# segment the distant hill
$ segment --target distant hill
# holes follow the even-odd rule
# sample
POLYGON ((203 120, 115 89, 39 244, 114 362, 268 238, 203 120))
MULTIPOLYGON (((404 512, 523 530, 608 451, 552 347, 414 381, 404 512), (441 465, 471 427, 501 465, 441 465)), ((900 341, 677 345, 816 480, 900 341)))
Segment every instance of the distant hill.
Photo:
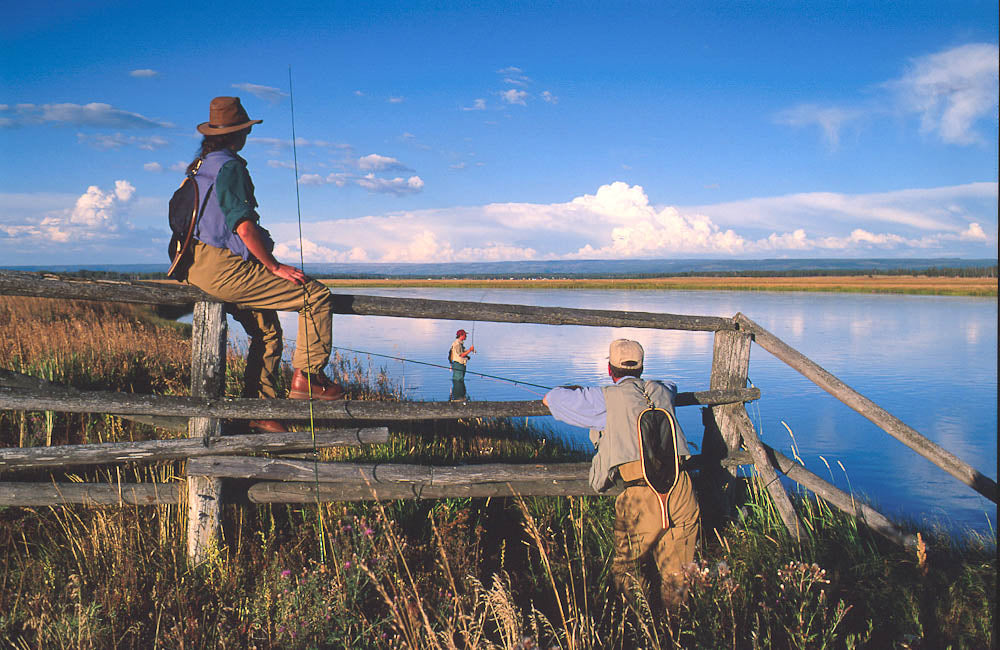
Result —
MULTIPOLYGON (((814 259, 763 259, 759 260, 699 259, 587 260, 571 261, 561 260, 539 261, 415 264, 394 263, 352 264, 306 264, 306 273, 319 277, 511 277, 591 277, 675 275, 679 274, 766 273, 786 274, 790 272, 817 271, 827 274, 838 271, 849 273, 872 272, 880 273, 937 269, 991 268, 997 266, 997 259, 917 258, 877 258, 843 259, 818 258, 814 259)), ((66 273, 88 271, 127 275, 163 274, 168 269, 166 264, 77 264, 73 265, 49 265, 4 267, 15 270, 61 272, 66 273)))

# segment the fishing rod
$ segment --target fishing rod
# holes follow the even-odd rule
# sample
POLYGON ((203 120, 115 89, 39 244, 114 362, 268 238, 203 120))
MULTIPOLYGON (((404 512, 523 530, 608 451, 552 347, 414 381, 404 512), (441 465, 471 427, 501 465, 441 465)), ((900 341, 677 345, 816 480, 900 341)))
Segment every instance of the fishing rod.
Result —
MULTIPOLYGON (((312 382, 308 381, 307 386, 310 396, 308 401, 309 409, 309 430, 311 434, 314 471, 314 490, 316 498, 317 512, 317 525, 320 549, 320 559, 322 564, 326 564, 325 523, 319 497, 319 477, 318 470, 319 454, 316 442, 315 422, 313 402, 311 398, 312 388, 312 382)), ((294 105, 292 81, 292 69, 289 63, 288 70, 288 76, 293 158, 293 167, 295 183, 299 252, 300 256, 300 270, 304 275, 304 254, 302 224, 296 137, 294 117, 294 105)), ((312 320, 315 327, 315 321, 311 317, 308 296, 308 282, 303 282, 303 289, 303 321, 303 325, 312 320)), ((305 349, 308 366, 311 353, 308 346, 308 335, 305 339, 305 349)))
MULTIPOLYGON (((448 370, 452 370, 449 366, 399 357, 395 356, 363 351, 334 345, 334 349, 370 356, 385 358, 393 360, 438 368, 448 370)), ((494 375, 467 370, 465 374, 470 374, 482 377, 503 381, 522 386, 530 386, 547 390, 551 390, 551 387, 494 375)))

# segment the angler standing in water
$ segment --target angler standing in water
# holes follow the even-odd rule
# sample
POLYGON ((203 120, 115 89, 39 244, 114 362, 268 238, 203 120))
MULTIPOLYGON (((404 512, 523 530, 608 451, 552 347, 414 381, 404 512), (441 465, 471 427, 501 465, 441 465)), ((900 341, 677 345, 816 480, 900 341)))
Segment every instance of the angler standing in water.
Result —
MULTIPOLYGON (((292 362, 294 369, 289 399, 341 400, 345 391, 322 373, 332 349, 332 296, 324 285, 307 277, 300 269, 276 261, 272 253, 274 243, 267 230, 258 225, 257 203, 246 161, 237 154, 244 146, 253 126, 263 120, 251 120, 237 97, 216 97, 211 101, 209 120, 196 127, 204 137, 198 154, 187 170, 193 173, 204 204, 203 212, 195 227, 191 261, 185 281, 213 296, 236 305, 231 314, 245 329, 249 338, 243 397, 278 398, 276 385, 283 347, 281 326, 276 311, 294 311, 299 313, 297 345, 292 362)), ((252 429, 273 432, 287 431, 281 423, 273 420, 255 420, 248 423, 252 429)))
POLYGON ((466 387, 464 381, 466 372, 466 368, 470 355, 476 351, 474 345, 467 349, 465 348, 464 343, 467 337, 467 332, 463 329, 459 329, 456 333, 456 338, 453 342, 449 351, 449 360, 453 373, 452 378, 453 384, 450 396, 450 400, 461 400, 467 397, 466 387))
POLYGON ((463 329, 459 329, 456 333, 456 337, 451 346, 449 354, 449 359, 453 374, 453 382, 464 381, 466 371, 466 367, 470 355, 476 351, 474 345, 467 349, 465 348, 464 343, 467 337, 467 332, 463 329))

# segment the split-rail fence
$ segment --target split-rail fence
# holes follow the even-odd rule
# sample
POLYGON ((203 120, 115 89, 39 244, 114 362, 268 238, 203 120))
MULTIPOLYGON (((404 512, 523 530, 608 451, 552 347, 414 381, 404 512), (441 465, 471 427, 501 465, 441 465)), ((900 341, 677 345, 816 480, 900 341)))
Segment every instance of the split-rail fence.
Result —
MULTIPOLYGON (((188 508, 187 550, 190 561, 199 562, 219 540, 220 510, 225 479, 249 479, 248 500, 258 503, 499 496, 568 496, 593 494, 587 479, 589 463, 487 464, 438 467, 388 463, 313 462, 251 453, 284 453, 322 447, 385 443, 389 436, 385 422, 402 421, 541 416, 550 414, 540 401, 476 402, 404 402, 370 401, 313 402, 223 398, 228 327, 222 303, 192 287, 173 283, 91 280, 65 276, 0 270, 0 294, 194 307, 192 334, 192 379, 190 397, 147 395, 77 390, 0 369, 0 410, 113 414, 189 433, 187 439, 0 449, 0 476, 26 470, 73 466, 186 459, 186 483, 110 483, 0 482, 0 506, 83 504, 182 504, 186 500, 188 508), (315 419, 342 422, 344 427, 315 433, 221 435, 222 419, 308 419, 311 407, 315 419)), ((883 516, 761 441, 743 405, 760 397, 759 388, 747 387, 751 344, 756 343, 893 436, 996 504, 998 487, 994 481, 894 417, 743 314, 730 318, 544 307, 334 294, 335 314, 606 327, 628 327, 714 332, 713 361, 707 391, 679 393, 677 406, 702 406, 705 431, 701 454, 694 459, 710 489, 702 498, 704 511, 727 512, 738 465, 754 465, 790 535, 801 535, 801 524, 778 476, 784 475, 891 540, 910 547, 916 541, 883 516)))

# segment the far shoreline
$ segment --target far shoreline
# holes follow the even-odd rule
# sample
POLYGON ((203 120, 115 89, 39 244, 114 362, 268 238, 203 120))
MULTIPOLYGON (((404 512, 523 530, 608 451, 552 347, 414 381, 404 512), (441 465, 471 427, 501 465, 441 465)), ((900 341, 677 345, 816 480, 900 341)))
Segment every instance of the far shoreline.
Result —
POLYGON ((647 278, 508 278, 504 279, 460 278, 357 278, 320 279, 328 287, 393 288, 465 288, 488 289, 571 289, 661 290, 792 291, 990 297, 998 296, 998 281, 996 277, 946 277, 919 275, 857 275, 835 276, 824 275, 795 277, 696 276, 647 278))

